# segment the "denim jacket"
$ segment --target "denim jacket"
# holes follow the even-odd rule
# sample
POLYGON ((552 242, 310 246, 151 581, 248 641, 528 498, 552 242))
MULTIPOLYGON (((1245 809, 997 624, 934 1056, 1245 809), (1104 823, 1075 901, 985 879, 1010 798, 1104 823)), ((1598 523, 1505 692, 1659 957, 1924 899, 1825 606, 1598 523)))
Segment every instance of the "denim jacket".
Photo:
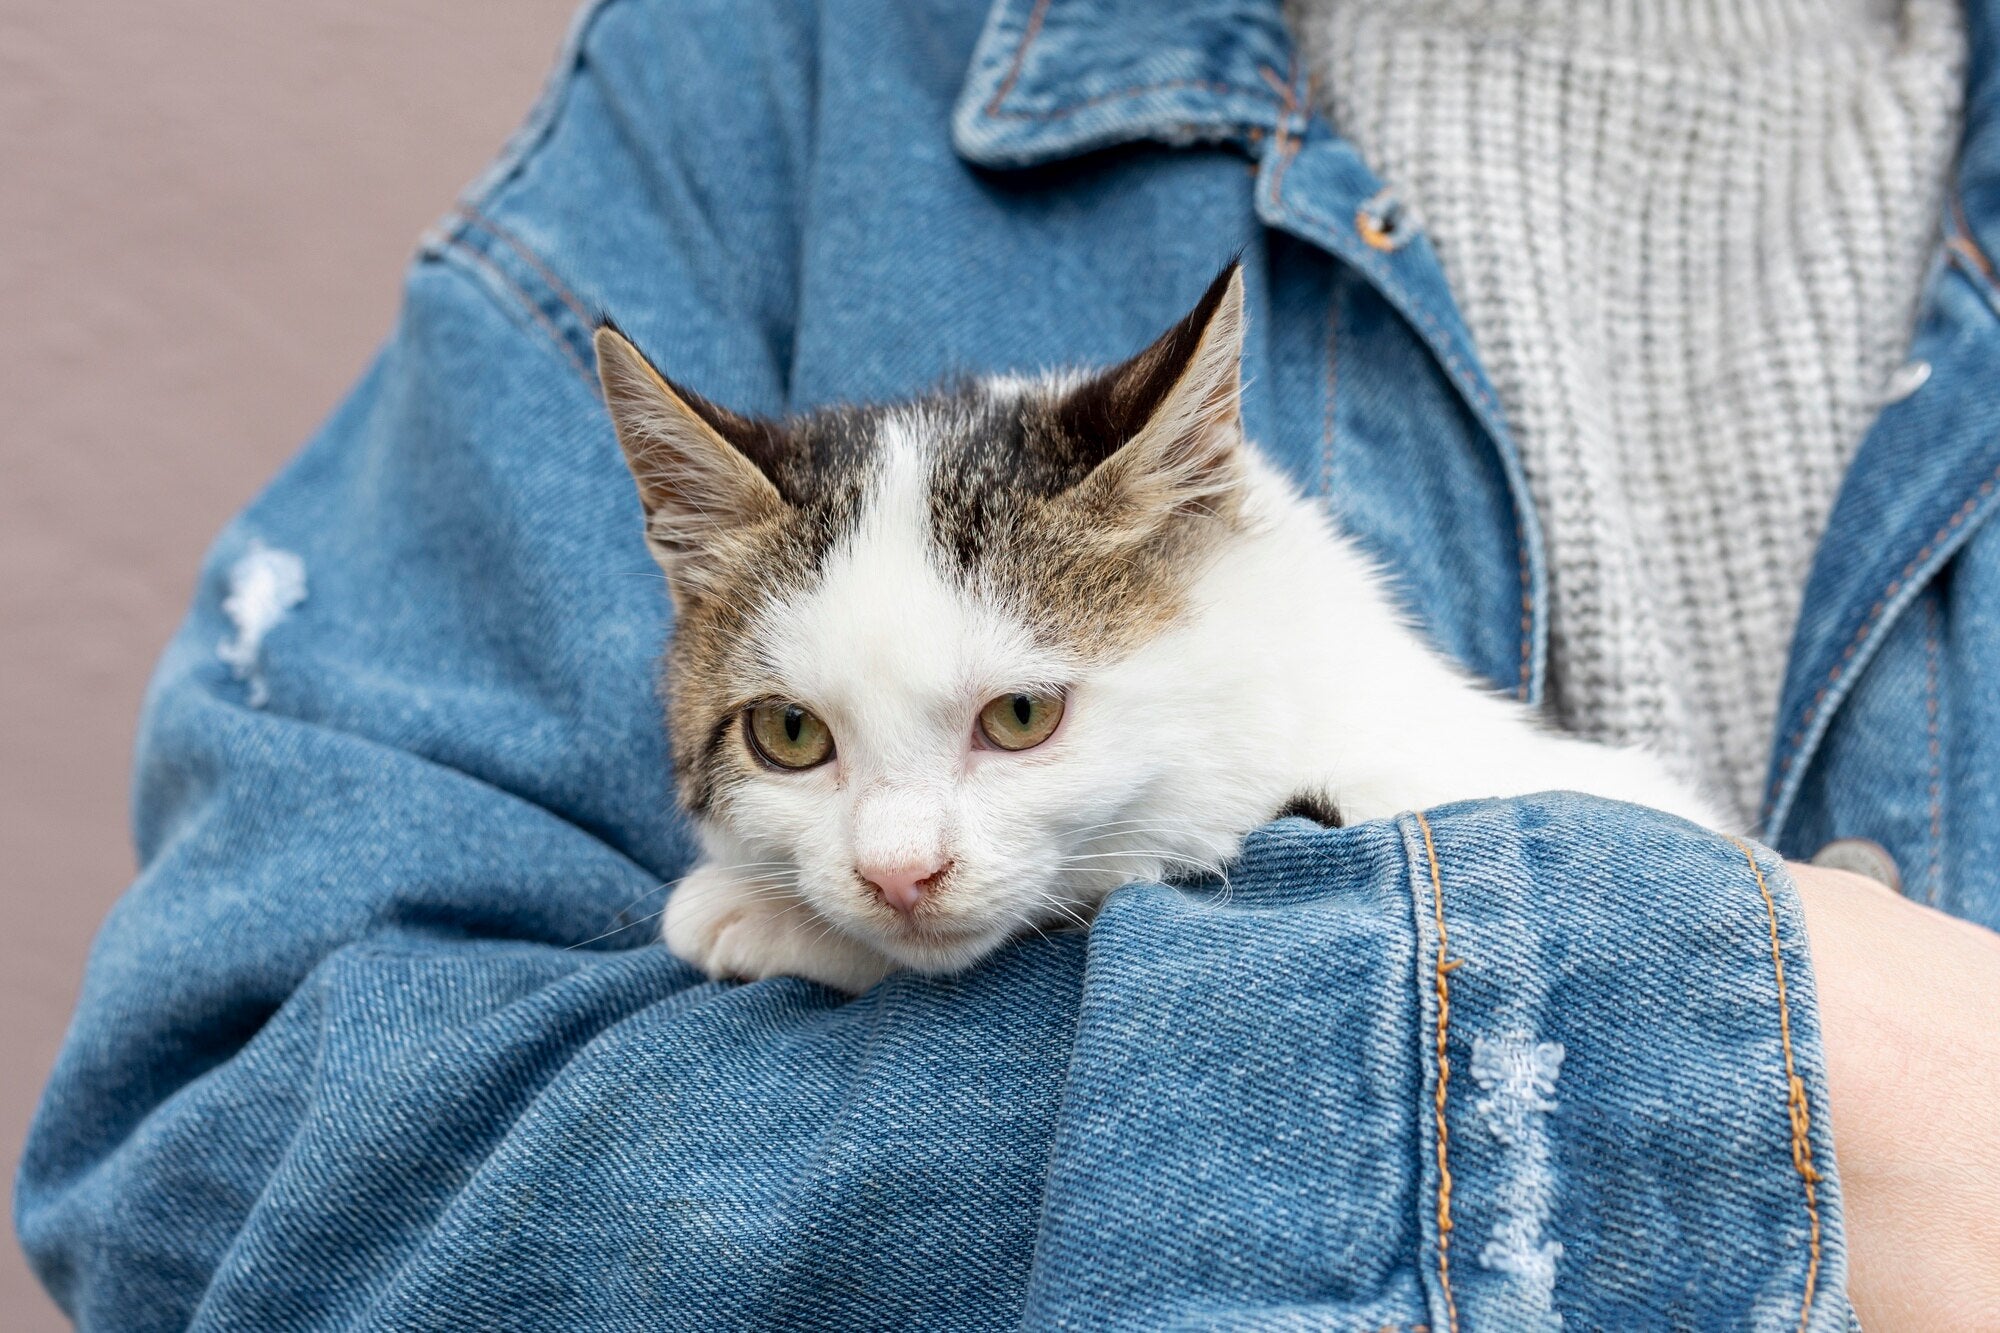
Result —
POLYGON ((584 12, 545 98, 499 161, 422 243, 394 336, 324 430, 221 537, 150 692, 137 759, 138 882, 105 925, 20 1173, 16 1224, 43 1281, 85 1328, 147 1329, 1178 1328, 1844 1328, 1846 1247, 1810 960, 1784 861, 1851 836, 1888 848, 1909 893, 1980 922, 2000 922, 2000 694, 1984 676, 2000 657, 2000 303, 1991 256, 2000 237, 2000 5, 1975 3, 1968 134, 1912 354, 1931 373, 1867 435, 1817 554, 1785 685, 1758 845, 1574 794, 1462 805, 1334 831, 1283 820, 1252 837, 1230 887, 1135 885, 1115 894, 1091 931, 1024 940, 960 977, 897 976, 855 1001, 796 980, 709 984, 655 943, 665 887, 688 865, 653 685, 669 609, 594 381, 588 333, 607 311, 673 376, 746 411, 904 393, 949 372, 1116 359, 1171 321, 1235 251, 1250 273, 1249 431, 1391 571, 1411 618, 1496 688, 1537 700, 1548 646, 1545 557, 1513 442, 1425 237, 1397 225, 1360 157, 1314 111, 1274 0, 845 0, 604 0, 584 12), (304 584, 273 592, 271 552, 297 557, 304 584))

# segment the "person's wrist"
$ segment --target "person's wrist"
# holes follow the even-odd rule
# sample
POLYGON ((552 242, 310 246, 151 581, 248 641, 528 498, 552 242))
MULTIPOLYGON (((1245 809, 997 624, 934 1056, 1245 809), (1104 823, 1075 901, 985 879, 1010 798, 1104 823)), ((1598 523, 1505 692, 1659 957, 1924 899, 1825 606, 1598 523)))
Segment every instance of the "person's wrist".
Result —
POLYGON ((1870 1333, 1899 1328, 2000 1327, 2000 1120, 2000 936, 1903 899, 1875 882, 1843 872, 1796 864, 1790 868, 1804 910, 1817 986, 1832 1122, 1846 1216, 1851 1300, 1870 1333))

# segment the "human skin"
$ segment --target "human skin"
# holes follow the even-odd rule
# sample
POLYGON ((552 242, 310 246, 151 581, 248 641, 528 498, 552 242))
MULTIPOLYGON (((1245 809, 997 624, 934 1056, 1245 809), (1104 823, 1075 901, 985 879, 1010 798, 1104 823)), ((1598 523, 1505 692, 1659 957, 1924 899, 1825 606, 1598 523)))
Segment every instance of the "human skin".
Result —
POLYGON ((1803 904, 1818 992, 1834 1139, 1845 1208, 1850 1298, 1867 1331, 2000 1328, 2000 935, 1907 900, 1871 880, 1853 874, 1796 864, 1789 867, 1803 904))

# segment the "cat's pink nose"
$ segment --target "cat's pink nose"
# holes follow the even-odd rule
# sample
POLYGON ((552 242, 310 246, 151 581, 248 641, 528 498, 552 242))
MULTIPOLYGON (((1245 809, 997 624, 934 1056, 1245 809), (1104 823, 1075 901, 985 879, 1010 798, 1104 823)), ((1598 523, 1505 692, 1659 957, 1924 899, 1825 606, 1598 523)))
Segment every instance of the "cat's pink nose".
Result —
POLYGON ((907 915, 913 912, 930 892, 934 891, 951 867, 951 862, 911 861, 893 864, 861 864, 856 868, 885 903, 898 912, 907 915))

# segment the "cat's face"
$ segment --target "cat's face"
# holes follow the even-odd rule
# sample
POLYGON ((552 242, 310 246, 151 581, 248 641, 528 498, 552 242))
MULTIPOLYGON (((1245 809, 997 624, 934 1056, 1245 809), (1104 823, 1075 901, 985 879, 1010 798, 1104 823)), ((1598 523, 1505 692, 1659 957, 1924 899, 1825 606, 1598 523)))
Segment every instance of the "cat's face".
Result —
POLYGON ((1160 711, 1175 684, 1136 664, 1136 650, 1173 625, 1207 554, 1235 528, 1242 467, 1236 384, 1242 332, 1241 281, 1232 267, 1184 321, 1133 360, 1097 376, 980 382, 896 407, 835 409, 777 423, 738 417, 664 381, 615 330, 599 333, 605 391, 648 513, 648 539, 673 589, 679 616, 666 667, 671 727, 682 800, 701 823, 713 858, 739 866, 748 891, 796 895, 829 924, 906 966, 935 971, 961 966, 1027 925, 1073 919, 1136 868, 1110 850, 1180 738, 1160 711))

